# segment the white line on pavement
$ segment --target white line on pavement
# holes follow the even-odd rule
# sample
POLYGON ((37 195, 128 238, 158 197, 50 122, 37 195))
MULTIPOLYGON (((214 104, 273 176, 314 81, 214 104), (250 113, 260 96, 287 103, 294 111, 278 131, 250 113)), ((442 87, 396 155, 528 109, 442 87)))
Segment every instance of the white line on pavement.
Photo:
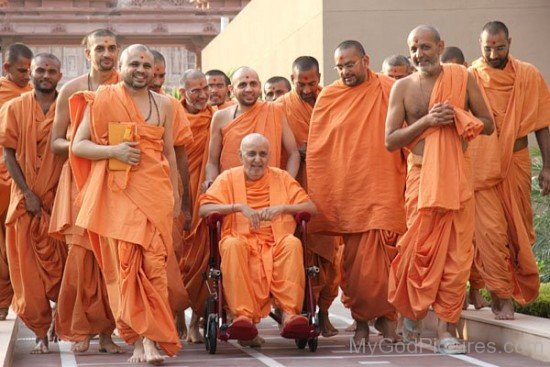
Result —
MULTIPOLYGON (((465 355, 464 355, 439 354, 461 360, 472 364, 476 366, 483 367, 500 367, 497 365, 482 361, 473 357, 465 355)), ((434 351, 434 353, 436 352, 436 348, 434 346, 421 342, 419 343, 414 343, 417 345, 423 348, 425 348, 434 351)))
POLYGON ((269 367, 285 367, 284 365, 265 355, 251 348, 244 348, 239 345, 237 341, 231 340, 230 339, 229 343, 241 350, 245 353, 253 357, 269 367))
POLYGON ((360 361, 357 363, 364 365, 371 365, 386 364, 390 364, 390 362, 388 361, 360 361))
POLYGON ((60 354, 61 364, 62 367, 77 367, 75 356, 71 350, 71 342, 59 341, 58 346, 60 354))

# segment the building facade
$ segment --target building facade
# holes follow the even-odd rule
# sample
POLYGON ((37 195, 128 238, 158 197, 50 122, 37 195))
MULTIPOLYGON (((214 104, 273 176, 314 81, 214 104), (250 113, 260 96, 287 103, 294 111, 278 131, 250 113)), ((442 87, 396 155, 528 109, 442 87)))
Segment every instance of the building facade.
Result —
POLYGON ((167 73, 166 86, 176 87, 183 71, 190 68, 201 67, 201 50, 220 32, 221 24, 232 20, 250 0, 118 0, 0 0, 0 46, 3 52, 10 43, 22 42, 28 45, 36 52, 51 52, 62 60, 63 82, 86 72, 89 66, 85 58, 81 41, 84 35, 95 29, 108 28, 120 36, 122 47, 135 43, 143 43, 163 53, 167 62, 167 73))

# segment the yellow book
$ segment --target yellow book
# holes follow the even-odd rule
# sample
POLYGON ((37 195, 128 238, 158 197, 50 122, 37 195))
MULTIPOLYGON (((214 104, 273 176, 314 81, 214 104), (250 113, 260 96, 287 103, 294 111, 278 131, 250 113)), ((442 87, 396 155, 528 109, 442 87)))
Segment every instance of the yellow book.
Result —
MULTIPOLYGON (((134 131, 135 131, 136 124, 132 122, 110 122, 108 128, 108 139, 109 145, 116 145, 122 142, 127 142, 134 141, 135 137, 134 131)), ((116 171, 125 171, 129 169, 130 165, 123 162, 115 158, 110 158, 108 165, 109 170, 116 171)))

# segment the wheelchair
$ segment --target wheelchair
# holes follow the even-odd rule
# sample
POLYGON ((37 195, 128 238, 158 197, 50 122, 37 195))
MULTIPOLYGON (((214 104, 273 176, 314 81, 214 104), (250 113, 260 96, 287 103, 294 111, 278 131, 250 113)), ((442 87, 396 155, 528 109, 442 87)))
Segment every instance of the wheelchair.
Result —
MULTIPOLYGON (((223 275, 220 270, 221 259, 218 246, 221 239, 221 229, 224 215, 213 213, 206 218, 209 234, 210 257, 205 279, 209 293, 206 303, 204 319, 205 321, 204 330, 205 348, 211 355, 216 353, 218 340, 225 341, 238 338, 230 334, 225 306, 222 279, 223 275)), ((302 212, 295 215, 297 224, 296 236, 301 239, 304 250, 303 262, 305 274, 305 296, 301 314, 307 318, 309 326, 307 332, 297 334, 281 335, 285 338, 294 339, 298 349, 304 349, 307 345, 310 352, 316 352, 318 344, 318 337, 320 333, 319 323, 316 311, 317 307, 312 288, 312 279, 318 275, 320 269, 316 266, 309 266, 306 262, 307 232, 307 224, 312 216, 306 212, 302 212)), ((273 318, 277 323, 281 324, 282 320, 280 315, 270 312, 269 316, 273 318)), ((257 335, 257 330, 255 335, 250 335, 250 340, 257 335)))

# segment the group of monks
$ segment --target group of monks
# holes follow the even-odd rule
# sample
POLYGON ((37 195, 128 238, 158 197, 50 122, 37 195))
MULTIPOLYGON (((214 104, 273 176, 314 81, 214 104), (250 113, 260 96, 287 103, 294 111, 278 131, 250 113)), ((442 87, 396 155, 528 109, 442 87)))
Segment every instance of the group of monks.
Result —
POLYGON ((478 290, 487 288, 496 319, 514 319, 513 300, 526 305, 538 296, 539 278, 532 247, 534 239, 528 134, 535 131, 544 164, 538 179, 543 196, 550 193, 550 92, 538 69, 511 56, 508 28, 500 21, 486 23, 480 35, 481 56, 468 69, 459 48, 446 48, 436 28, 422 25, 411 31, 406 41, 411 57, 395 55, 385 60, 382 74, 372 71, 364 47, 353 39, 340 43, 333 54, 338 81, 321 88, 318 60, 302 55, 292 65, 291 84, 285 77, 272 77, 264 86, 265 102, 258 74, 250 67, 239 67, 230 80, 221 70, 187 70, 181 78, 179 100, 163 92, 167 64, 160 53, 137 43, 121 52, 116 34, 103 28, 86 35, 82 44, 91 70, 56 89, 62 77, 60 59, 50 53, 35 54, 20 42, 7 48, 0 85, 0 145, 3 149, 3 162, 0 166, 0 319, 5 319, 10 306, 37 338, 32 354, 49 353, 48 342, 58 338, 72 342, 73 352, 87 352, 92 338, 98 335, 100 352, 121 353, 125 350, 111 340, 114 332, 135 348, 129 362, 163 363, 159 348, 169 357, 179 352, 184 336, 190 342, 202 342, 201 330, 209 290, 205 280, 210 253, 206 216, 216 212, 224 215, 219 251, 230 333, 244 346, 260 347, 264 342, 254 326, 274 308, 281 317, 281 336, 292 338, 309 330, 308 319, 301 315, 305 289, 303 260, 320 268, 313 285, 320 331, 326 338, 337 334, 327 311, 342 289, 342 301, 355 320, 353 341, 368 340, 370 323, 389 341, 415 342, 422 331, 422 321, 431 307, 438 318, 437 349, 443 353, 465 353, 464 343, 456 337, 455 328, 464 305, 486 306, 478 290), (306 244, 295 238, 295 213, 311 213, 306 244), (193 309, 189 330, 185 323, 185 309, 193 309))

